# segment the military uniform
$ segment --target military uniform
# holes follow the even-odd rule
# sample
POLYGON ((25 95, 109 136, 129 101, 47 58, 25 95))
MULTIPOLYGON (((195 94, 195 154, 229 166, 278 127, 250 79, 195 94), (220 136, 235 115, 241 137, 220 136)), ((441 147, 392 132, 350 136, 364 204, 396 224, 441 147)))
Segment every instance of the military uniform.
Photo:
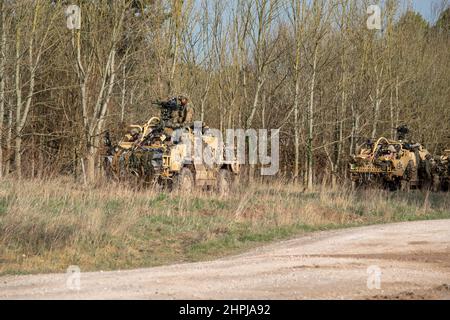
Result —
POLYGON ((192 106, 188 103, 188 99, 184 96, 181 96, 176 99, 180 102, 176 109, 172 111, 170 119, 166 122, 166 126, 171 128, 176 129, 184 127, 193 127, 194 117, 194 110, 192 106))
POLYGON ((190 127, 193 126, 194 115, 194 111, 193 107, 189 105, 184 105, 186 106, 181 106, 181 108, 172 112, 172 117, 171 121, 170 126, 174 128, 186 127, 190 127))

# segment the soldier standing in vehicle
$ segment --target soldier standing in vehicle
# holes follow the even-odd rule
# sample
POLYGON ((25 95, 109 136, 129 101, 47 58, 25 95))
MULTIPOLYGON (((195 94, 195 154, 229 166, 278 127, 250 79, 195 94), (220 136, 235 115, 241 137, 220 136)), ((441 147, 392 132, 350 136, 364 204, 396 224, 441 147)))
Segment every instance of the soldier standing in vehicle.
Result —
POLYGON ((194 124, 194 111, 193 107, 189 103, 189 99, 184 95, 179 95, 181 96, 170 98, 165 103, 157 102, 161 107, 161 119, 163 120, 162 124, 164 132, 167 136, 172 136, 172 142, 176 143, 180 142, 183 133, 185 128, 193 128, 194 124))
POLYGON ((175 131, 172 136, 173 143, 177 143, 181 141, 181 138, 185 129, 183 128, 193 128, 194 124, 193 125, 194 117, 194 112, 193 107, 189 104, 189 100, 186 96, 182 95, 178 97, 179 103, 179 109, 173 114, 174 126, 175 131))
POLYGON ((172 120, 166 125, 174 129, 185 127, 193 127, 194 115, 194 111, 193 107, 189 103, 189 99, 184 95, 180 95, 177 99, 179 103, 179 107, 176 110, 172 111, 172 120))

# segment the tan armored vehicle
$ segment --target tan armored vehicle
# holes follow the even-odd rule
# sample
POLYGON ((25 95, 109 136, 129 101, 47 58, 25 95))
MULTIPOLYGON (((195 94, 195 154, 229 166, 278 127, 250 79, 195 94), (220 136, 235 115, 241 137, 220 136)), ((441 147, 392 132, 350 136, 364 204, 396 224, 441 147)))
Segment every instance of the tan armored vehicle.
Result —
POLYGON ((430 153, 420 144, 410 144, 399 141, 394 141, 383 137, 374 142, 369 141, 361 150, 358 155, 352 157, 350 165, 350 170, 353 186, 357 187, 367 185, 378 185, 386 187, 392 190, 408 190, 411 188, 421 188, 431 184, 432 178, 432 166, 430 153))
MULTIPOLYGON (((114 147, 109 140, 105 144, 110 145, 109 152, 105 158, 105 169, 109 177, 119 181, 132 179, 139 185, 161 185, 185 192, 190 192, 196 187, 216 191, 223 196, 229 192, 233 179, 239 172, 239 166, 234 162, 205 162, 194 158, 193 150, 195 136, 190 128, 177 130, 178 136, 174 133, 174 129, 161 127, 160 118, 154 117, 143 125, 129 125, 127 135, 114 147), (182 133, 183 139, 179 135, 182 133)), ((204 148, 209 148, 212 157, 217 157, 219 152, 224 152, 219 147, 219 140, 205 132, 200 138, 204 148)))

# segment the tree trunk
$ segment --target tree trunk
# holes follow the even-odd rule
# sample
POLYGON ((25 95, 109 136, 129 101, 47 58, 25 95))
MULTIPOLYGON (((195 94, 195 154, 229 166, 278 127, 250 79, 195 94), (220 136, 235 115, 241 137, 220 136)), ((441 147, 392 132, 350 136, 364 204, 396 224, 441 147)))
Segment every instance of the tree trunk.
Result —
POLYGON ((81 97, 81 108, 83 120, 84 134, 84 142, 86 149, 84 157, 86 161, 86 180, 90 183, 94 182, 96 177, 96 158, 100 143, 100 139, 105 121, 108 108, 115 82, 116 75, 115 64, 117 42, 120 37, 120 33, 122 30, 122 25, 125 14, 125 6, 121 8, 120 16, 116 23, 112 32, 112 41, 108 56, 105 60, 105 65, 100 68, 104 68, 101 79, 100 86, 92 112, 89 112, 88 103, 89 103, 88 96, 93 93, 88 90, 88 85, 89 73, 86 73, 82 63, 81 46, 81 36, 80 29, 73 33, 72 38, 72 43, 76 53, 77 74, 78 78, 81 97))
POLYGON ((311 80, 310 91, 310 100, 308 114, 308 131, 307 154, 308 163, 307 182, 307 186, 308 190, 313 190, 313 137, 314 127, 313 129, 314 123, 314 109, 315 87, 316 76, 318 49, 317 45, 314 52, 313 63, 313 71, 311 80))
POLYGON ((125 63, 123 64, 122 75, 123 79, 122 80, 121 100, 121 111, 120 120, 122 124, 124 121, 125 108, 126 92, 126 65, 125 63))
POLYGON ((38 162, 37 177, 38 179, 42 179, 44 176, 44 157, 42 149, 43 149, 43 139, 41 136, 39 140, 38 157, 38 162))
POLYGON ((20 153, 21 143, 20 120, 21 118, 22 100, 21 82, 20 73, 21 55, 20 48, 21 50, 20 43, 21 38, 20 33, 20 28, 21 27, 17 26, 15 44, 16 53, 15 76, 16 103, 16 123, 15 154, 15 166, 17 178, 21 180, 21 155, 20 153))
POLYGON ((335 139, 336 143, 335 146, 335 150, 334 163, 332 167, 332 188, 336 188, 337 176, 340 171, 342 150, 344 142, 343 140, 344 122, 346 111, 347 96, 346 93, 346 75, 344 57, 342 60, 342 70, 343 68, 342 74, 341 103, 340 107, 341 108, 337 107, 337 119, 339 119, 336 124, 335 133, 335 139))
POLYGON ((23 110, 21 83, 20 71, 21 63, 21 54, 20 49, 21 33, 20 26, 17 26, 16 37, 16 93, 17 97, 16 116, 15 161, 17 178, 18 176, 19 180, 22 176, 21 148, 22 142, 22 132, 25 126, 31 106, 34 92, 36 68, 39 61, 40 51, 38 54, 34 62, 34 39, 37 25, 37 21, 40 5, 37 1, 34 6, 33 19, 31 30, 31 34, 28 46, 28 67, 30 71, 29 80, 29 86, 28 93, 23 110))
POLYGON ((396 95, 396 105, 395 118, 395 122, 394 126, 397 128, 399 125, 399 115, 400 111, 399 106, 399 81, 397 76, 396 81, 396 89, 395 87, 396 95))
POLYGON ((6 48, 6 40, 5 23, 4 4, 4 0, 0 0, 0 178, 4 177, 3 176, 3 150, 2 145, 3 139, 3 125, 5 108, 5 70, 6 48))
POLYGON ((6 145, 6 149, 5 147, 7 157, 5 165, 5 175, 8 175, 10 171, 11 165, 11 152, 12 132, 12 126, 13 110, 11 106, 8 111, 8 121, 7 128, 6 145))
POLYGON ((85 172, 87 183, 91 183, 95 182, 95 176, 96 166, 95 168, 96 160, 96 149, 92 146, 90 146, 87 153, 86 160, 86 169, 85 167, 86 172, 85 172))
POLYGON ((379 96, 380 93, 378 87, 376 90, 376 95, 374 103, 374 113, 373 124, 372 129, 371 138, 376 138, 377 132, 377 127, 379 119, 380 113, 381 99, 379 96))
POLYGON ((15 166, 17 178, 20 180, 22 176, 21 157, 21 151, 22 139, 20 135, 17 135, 15 139, 15 166))
POLYGON ((380 109, 382 101, 382 94, 384 90, 384 86, 381 85, 382 81, 383 72, 384 70, 382 66, 379 74, 377 71, 378 69, 379 68, 375 67, 376 79, 376 89, 375 98, 373 102, 374 103, 373 112, 373 117, 372 134, 371 138, 376 138, 377 132, 377 128, 380 116, 380 109))
POLYGON ((263 86, 264 82, 262 79, 258 79, 257 84, 256 90, 254 98, 250 115, 248 119, 247 118, 247 122, 246 126, 248 130, 252 125, 254 116, 256 112, 259 101, 259 98, 261 90, 263 86))
POLYGON ((300 82, 297 75, 296 80, 295 86, 294 109, 294 149, 295 154, 294 167, 294 180, 297 181, 299 177, 300 163, 300 131, 299 112, 300 86, 300 82))
POLYGON ((390 100, 389 104, 390 108, 390 116, 391 134, 391 139, 394 140, 396 135, 395 124, 394 106, 393 103, 393 91, 391 88, 390 93, 390 100))

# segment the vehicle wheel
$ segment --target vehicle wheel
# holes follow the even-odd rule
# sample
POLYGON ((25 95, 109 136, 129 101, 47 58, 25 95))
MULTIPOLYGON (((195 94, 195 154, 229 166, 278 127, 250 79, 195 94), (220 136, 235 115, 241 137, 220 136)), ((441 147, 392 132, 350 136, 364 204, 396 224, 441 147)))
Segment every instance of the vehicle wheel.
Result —
POLYGON ((194 187, 194 179, 192 171, 188 168, 184 167, 186 168, 182 168, 180 172, 174 181, 174 189, 180 192, 188 194, 189 193, 193 191, 194 187))
POLYGON ((430 161, 428 160, 424 160, 424 172, 425 178, 429 181, 431 181, 432 177, 432 166, 430 161))
POLYGON ((217 180, 216 190, 219 195, 222 196, 226 196, 229 194, 231 187, 230 189, 231 183, 231 176, 230 171, 225 169, 221 169, 218 173, 217 180))
POLYGON ((406 180, 404 180, 402 179, 400 183, 400 190, 404 192, 409 192, 411 188, 411 186, 410 181, 406 180))
POLYGON ((365 188, 367 185, 363 180, 359 179, 355 181, 352 181, 352 189, 353 191, 357 191, 365 189, 365 188))
POLYGON ((409 161, 407 166, 404 172, 403 177, 404 180, 408 180, 409 181, 413 179, 414 171, 414 165, 413 161, 409 161))
POLYGON ((409 162, 406 169, 405 170, 403 176, 400 181, 400 190, 403 191, 409 192, 411 188, 411 182, 409 182, 413 179, 414 173, 414 165, 413 161, 409 161, 409 162))
POLYGON ((437 192, 441 191, 442 187, 441 189, 441 181, 439 176, 438 175, 434 175, 432 180, 433 180, 432 186, 432 190, 433 192, 437 192))
POLYGON ((448 181, 443 181, 442 183, 441 190, 444 192, 450 192, 450 180, 446 180, 448 181))

